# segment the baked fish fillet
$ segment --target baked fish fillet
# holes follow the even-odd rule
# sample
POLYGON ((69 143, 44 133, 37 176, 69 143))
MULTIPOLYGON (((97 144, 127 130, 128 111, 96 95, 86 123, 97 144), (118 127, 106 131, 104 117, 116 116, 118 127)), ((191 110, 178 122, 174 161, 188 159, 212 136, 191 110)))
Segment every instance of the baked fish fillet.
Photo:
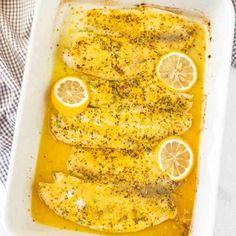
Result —
POLYGON ((192 45, 198 25, 194 23, 182 15, 179 15, 171 12, 148 7, 137 7, 139 8, 123 9, 94 9, 88 10, 82 20, 78 25, 78 29, 82 31, 87 29, 87 30, 95 32, 98 34, 118 37, 123 37, 129 39, 130 42, 140 45, 146 45, 151 48, 156 47, 161 51, 165 51, 170 49, 175 50, 177 49, 182 50, 186 49, 192 45))
POLYGON ((118 80, 136 78, 142 78, 146 76, 153 76, 155 73, 155 69, 161 56, 171 50, 181 51, 185 52, 194 45, 194 39, 196 35, 197 25, 184 18, 172 13, 155 9, 141 8, 132 9, 107 9, 79 10, 80 14, 76 13, 76 8, 74 14, 75 18, 72 22, 76 22, 77 16, 77 30, 72 37, 74 42, 63 53, 64 60, 67 65, 74 70, 106 79, 113 80, 118 80), (83 17, 79 17, 82 13, 83 17))
POLYGON ((185 93, 177 93, 172 91, 167 88, 156 79, 146 78, 142 80, 118 81, 99 80, 83 75, 83 79, 86 80, 89 86, 91 96, 90 97, 90 105, 94 107, 100 107, 116 103, 121 104, 151 106, 155 107, 155 109, 171 112, 188 112, 192 108, 193 96, 189 94, 185 93))
POLYGON ((93 229, 111 232, 133 232, 141 230, 151 226, 159 224, 168 219, 173 219, 176 215, 177 211, 176 206, 170 196, 166 195, 155 195, 148 197, 142 197, 137 193, 126 188, 122 188, 114 185, 106 185, 90 183, 71 176, 66 176, 60 172, 55 175, 55 183, 39 183, 39 195, 48 207, 58 215, 68 220, 93 229))
POLYGON ((135 187, 139 189, 145 194, 151 194, 154 192, 161 194, 166 194, 175 190, 178 184, 170 179, 167 175, 160 171, 158 167, 156 158, 152 152, 119 150, 115 149, 100 149, 84 148, 78 146, 73 147, 72 152, 67 162, 67 168, 71 175, 76 176, 87 181, 108 184, 106 183, 120 184, 135 187))
POLYGON ((155 68, 157 64, 158 57, 156 52, 147 48, 147 47, 135 45, 130 43, 124 38, 120 39, 99 35, 90 32, 85 35, 84 33, 73 42, 71 47, 64 50, 63 55, 64 62, 71 68, 74 70, 105 79, 114 80, 121 80, 133 78, 142 78, 146 76, 151 76, 155 74, 155 68))
POLYGON ((135 149, 151 149, 159 143, 163 139, 171 135, 179 135, 190 129, 192 122, 192 117, 191 113, 183 113, 149 110, 149 108, 139 107, 141 106, 134 107, 115 105, 103 108, 87 108, 84 112, 77 116, 69 117, 59 115, 61 114, 51 116, 51 131, 58 140, 69 144, 95 148, 103 148, 126 149, 130 150, 135 149))

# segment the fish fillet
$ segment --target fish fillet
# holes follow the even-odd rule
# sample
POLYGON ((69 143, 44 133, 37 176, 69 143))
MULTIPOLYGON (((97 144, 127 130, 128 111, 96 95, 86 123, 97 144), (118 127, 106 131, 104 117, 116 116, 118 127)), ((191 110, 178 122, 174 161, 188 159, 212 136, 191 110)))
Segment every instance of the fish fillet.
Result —
POLYGON ((156 79, 146 78, 143 80, 117 81, 113 81, 92 79, 87 76, 82 76, 84 80, 86 80, 89 86, 91 96, 90 97, 90 105, 94 107, 100 107, 105 106, 116 103, 120 104, 152 106, 159 110, 182 112, 188 112, 192 108, 193 96, 189 94, 185 93, 178 93, 171 91, 162 84, 156 79))
POLYGON ((98 9, 88 10, 83 18, 78 23, 78 31, 74 37, 72 45, 64 50, 63 55, 64 60, 67 65, 74 70, 105 79, 116 80, 144 78, 147 76, 154 76, 156 67, 161 56, 171 50, 185 51, 193 45, 196 25, 191 22, 184 19, 175 14, 171 14, 166 12, 159 12, 143 8, 127 9, 117 10, 98 9))
POLYGON ((78 26, 79 30, 87 30, 95 32, 98 34, 111 36, 128 38, 129 41, 135 44, 142 45, 146 45, 152 49, 155 47, 160 51, 165 51, 170 49, 175 50, 184 50, 192 45, 196 31, 196 24, 192 22, 184 16, 170 12, 153 8, 139 7, 138 8, 128 9, 94 9, 88 10, 78 26))
POLYGON ((108 183, 119 184, 136 187, 143 190, 147 194, 151 192, 156 192, 160 194, 172 192, 179 185, 173 181, 165 174, 158 169, 156 158, 152 152, 138 151, 131 151, 111 149, 100 149, 84 148, 77 146, 73 148, 67 163, 67 168, 71 175, 79 177, 81 179, 94 182, 107 184, 108 183))
POLYGON ((136 192, 131 190, 113 185, 105 185, 86 182, 75 177, 67 176, 61 173, 57 173, 55 176, 55 183, 39 183, 39 194, 41 198, 51 210, 55 212, 59 216, 83 226, 98 230, 101 230, 109 232, 135 232, 160 223, 168 219, 173 219, 176 215, 177 211, 176 206, 170 196, 166 195, 153 195, 149 197, 143 197, 136 192))
POLYGON ((132 107, 117 105, 103 108, 88 108, 78 116, 70 117, 61 116, 60 114, 51 116, 51 131, 57 139, 63 142, 74 145, 78 144, 87 147, 98 148, 131 149, 151 149, 159 143, 163 139, 171 135, 179 135, 190 129, 192 122, 192 113, 186 113, 170 112, 150 110, 141 106, 132 107))
POLYGON ((111 80, 120 80, 134 78, 140 78, 153 75, 155 73, 155 69, 157 62, 157 57, 155 52, 143 46, 138 46, 134 44, 129 43, 126 39, 118 39, 94 34, 90 32, 86 37, 83 33, 81 37, 78 37, 69 49, 65 49, 63 55, 64 62, 71 68, 78 71, 98 77, 111 80))

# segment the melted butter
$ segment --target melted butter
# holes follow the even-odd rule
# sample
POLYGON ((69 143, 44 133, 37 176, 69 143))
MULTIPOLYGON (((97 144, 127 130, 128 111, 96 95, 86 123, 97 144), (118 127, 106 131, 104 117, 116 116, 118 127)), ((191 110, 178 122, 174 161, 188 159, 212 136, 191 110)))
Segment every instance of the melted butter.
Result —
MULTIPOLYGON (((154 236, 175 236, 188 235, 189 229, 191 222, 197 185, 198 162, 199 154, 199 146, 203 113, 203 103, 204 97, 203 90, 204 74, 205 56, 206 38, 204 29, 196 25, 197 35, 194 42, 195 46, 186 52, 196 63, 198 71, 198 80, 194 87, 189 92, 194 95, 193 110, 192 108, 193 118, 193 126, 184 134, 182 136, 190 145, 192 147, 195 159, 195 167, 190 176, 184 180, 181 186, 175 192, 176 201, 178 208, 178 215, 176 220, 169 220, 159 225, 135 233, 121 234, 127 236, 147 236, 145 235, 154 236)), ((39 223, 63 229, 75 230, 85 232, 93 232, 103 236, 108 234, 92 230, 88 228, 82 227, 76 224, 63 219, 58 216, 48 209, 44 203, 39 198, 37 191, 38 182, 52 182, 52 173, 56 171, 67 173, 66 162, 71 150, 71 146, 70 146, 58 141, 52 136, 48 127, 50 115, 54 110, 50 102, 50 97, 48 93, 47 98, 45 116, 42 131, 41 141, 39 149, 38 160, 33 188, 32 202, 32 206, 31 210, 33 219, 39 223)), ((60 41, 56 51, 55 60, 51 81, 51 85, 58 79, 68 75, 75 75, 79 76, 80 74, 68 68, 62 61, 61 54, 64 46, 70 44, 71 38, 67 36, 73 34, 73 28, 68 28, 64 27, 62 30, 60 41)))

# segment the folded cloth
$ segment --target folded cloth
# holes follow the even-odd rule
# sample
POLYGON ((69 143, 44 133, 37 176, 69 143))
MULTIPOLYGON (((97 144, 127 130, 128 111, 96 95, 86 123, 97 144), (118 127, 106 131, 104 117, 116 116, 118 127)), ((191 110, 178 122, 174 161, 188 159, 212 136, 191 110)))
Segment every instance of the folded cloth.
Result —
MULTIPOLYGON (((28 41, 29 39, 35 3, 35 0, 0 0, 0 181, 4 184, 6 183, 11 149, 16 115, 18 104, 21 86, 26 54, 28 41)), ((235 34, 234 46, 233 51, 232 64, 236 67, 236 32, 235 34)), ((236 6, 236 0, 233 0, 234 5, 236 6)))

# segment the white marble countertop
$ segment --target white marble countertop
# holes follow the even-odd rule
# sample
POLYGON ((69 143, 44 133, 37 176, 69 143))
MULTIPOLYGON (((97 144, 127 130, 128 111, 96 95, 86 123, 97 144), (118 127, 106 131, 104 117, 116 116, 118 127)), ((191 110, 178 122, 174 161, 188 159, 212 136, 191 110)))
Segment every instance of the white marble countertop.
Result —
MULTIPOLYGON (((221 163, 220 179, 220 183, 219 187, 217 207, 215 227, 215 231, 214 236, 236 236, 236 69, 231 68, 231 76, 229 86, 228 102, 227 107, 226 116, 226 120, 224 136, 224 142, 223 155, 221 163)), ((2 218, 4 199, 4 188, 0 184, 0 236, 8 236, 4 229, 2 222, 2 218)))

